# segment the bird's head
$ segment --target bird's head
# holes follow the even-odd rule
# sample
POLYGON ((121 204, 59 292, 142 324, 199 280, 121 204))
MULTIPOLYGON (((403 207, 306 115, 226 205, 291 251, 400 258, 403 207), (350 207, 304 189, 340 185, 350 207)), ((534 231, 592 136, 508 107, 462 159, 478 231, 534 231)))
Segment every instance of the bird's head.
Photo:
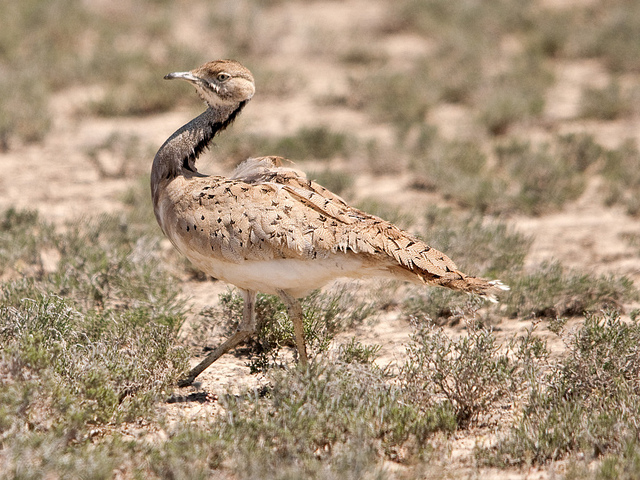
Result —
POLYGON ((254 79, 250 71, 239 63, 233 60, 217 60, 205 64, 191 71, 170 73, 163 78, 168 79, 182 79, 192 83, 203 100, 212 108, 221 107, 230 107, 251 99, 255 91, 254 79))

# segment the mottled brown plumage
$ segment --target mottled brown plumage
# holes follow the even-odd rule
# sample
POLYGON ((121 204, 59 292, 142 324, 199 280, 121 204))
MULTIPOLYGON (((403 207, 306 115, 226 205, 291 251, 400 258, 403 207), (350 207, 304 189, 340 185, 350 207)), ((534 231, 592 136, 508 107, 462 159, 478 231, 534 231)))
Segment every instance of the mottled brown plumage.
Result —
POLYGON ((500 283, 469 276, 461 272, 447 256, 388 222, 350 206, 343 199, 307 178, 300 172, 284 165, 286 161, 278 157, 265 157, 249 159, 239 166, 230 178, 201 175, 194 166, 197 157, 215 135, 231 123, 255 92, 252 74, 237 62, 225 60, 208 63, 193 71, 170 74, 166 78, 182 78, 192 83, 208 106, 206 111, 173 134, 158 151, 152 169, 151 184, 155 213, 161 227, 176 248, 206 273, 235 285, 243 291, 245 300, 244 316, 239 331, 194 368, 183 384, 189 384, 204 369, 228 350, 255 332, 254 308, 256 291, 280 295, 286 303, 296 331, 296 342, 301 363, 306 364, 307 360, 302 329, 302 313, 297 299, 338 277, 358 278, 380 276, 445 287, 493 298, 496 293, 507 288, 500 283))

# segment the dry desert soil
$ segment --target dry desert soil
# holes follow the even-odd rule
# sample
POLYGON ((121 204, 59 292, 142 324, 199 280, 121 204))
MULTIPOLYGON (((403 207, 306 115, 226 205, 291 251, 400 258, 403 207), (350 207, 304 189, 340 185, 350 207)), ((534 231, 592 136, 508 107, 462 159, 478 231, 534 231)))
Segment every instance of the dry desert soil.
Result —
MULTIPOLYGON (((349 96, 353 78, 379 66, 374 63, 345 63, 343 46, 356 41, 357 32, 382 30, 391 8, 381 1, 344 1, 266 2, 266 7, 253 2, 225 3, 227 11, 253 18, 243 28, 241 20, 226 32, 265 43, 237 49, 208 29, 203 11, 206 2, 194 2, 190 8, 177 9, 171 25, 172 37, 187 45, 197 45, 198 58, 206 60, 233 55, 253 69, 277 71, 283 94, 273 85, 263 94, 258 82, 257 93, 240 118, 199 162, 200 172, 225 175, 235 166, 219 155, 226 150, 225 137, 241 142, 245 134, 277 139, 306 127, 330 126, 333 131, 346 132, 364 141, 375 139, 388 153, 372 163, 360 155, 351 159, 340 155, 328 161, 290 159, 311 176, 325 168, 351 177, 354 183, 342 194, 353 204, 371 198, 405 212, 422 211, 430 205, 446 206, 460 212, 465 209, 436 190, 416 188, 406 162, 393 155, 396 130, 390 122, 378 121, 368 110, 339 101, 317 100, 349 96)), ((149 173, 154 152, 173 131, 193 117, 201 106, 194 94, 167 111, 145 115, 103 116, 88 112, 86 107, 105 93, 102 84, 76 85, 53 92, 50 98, 51 127, 41 141, 31 143, 12 138, 0 156, 0 208, 34 209, 56 225, 131 207, 123 203, 123 195, 149 173), (105 148, 110 139, 134 138, 141 147, 130 159, 117 149, 105 148)), ((538 215, 514 211, 500 214, 500 220, 533 240, 524 264, 533 268, 551 260, 589 274, 611 274, 628 277, 640 287, 640 248, 628 239, 640 235, 640 217, 630 215, 624 205, 605 205, 601 192, 602 179, 594 174, 579 197, 538 215)), ((553 83, 545 90, 545 107, 534 121, 516 122, 508 133, 536 142, 557 134, 587 133, 606 148, 618 148, 625 140, 640 142, 640 111, 612 120, 580 117, 582 89, 606 85, 611 74, 598 58, 553 58, 547 61, 553 73, 553 83)), ((476 445, 493 441, 494 429, 474 427, 456 432, 449 441, 449 455, 439 474, 453 478, 535 479, 560 478, 564 469, 562 461, 546 465, 503 470, 476 466, 472 451, 476 445)), ((203 341, 213 344, 222 338, 218 328, 206 339, 195 335, 191 326, 202 323, 202 310, 217 304, 218 298, 229 286, 213 279, 196 278, 181 264, 184 270, 175 272, 181 283, 182 295, 191 306, 178 340, 192 351, 192 366, 201 358, 203 341)), ((408 319, 392 307, 369 322, 341 334, 335 342, 355 336, 364 343, 382 345, 377 362, 384 365, 402 360, 411 329, 408 319)), ((425 34, 390 28, 383 34, 366 36, 368 44, 357 51, 385 59, 386 68, 400 71, 434 49, 434 41, 425 34)), ((263 377, 251 374, 242 355, 227 354, 198 378, 198 386, 175 390, 176 396, 201 391, 213 396, 261 384, 263 377)), ((438 102, 423 118, 447 139, 486 138, 493 142, 492 135, 478 136, 473 107, 453 102, 438 102)), ((172 422, 189 422, 222 414, 218 402, 186 402, 161 405, 172 422)), ((533 320, 503 318, 493 326, 501 339, 530 328, 533 320)), ((591 2, 572 0, 545 0, 538 7, 568 11, 591 2)), ((118 15, 130 8, 129 2, 89 2, 91 8, 104 11, 111 9, 118 15)), ((563 344, 542 325, 539 332, 558 353, 563 344)), ((444 327, 452 336, 465 334, 465 323, 444 327)), ((402 466, 389 463, 388 471, 402 479, 402 466)), ((637 84, 638 74, 627 74, 620 80, 637 84)), ((362 290, 380 288, 376 282, 363 282, 362 290)), ((167 86, 160 76, 152 88, 161 90, 167 86)), ((254 151, 248 155, 281 154, 277 151, 254 151)), ((640 305, 632 303, 622 306, 627 314, 640 305)), ((166 239, 162 247, 169 251, 172 247, 166 239)), ((569 321, 578 324, 583 320, 578 316, 569 321)), ((56 263, 55 255, 42 261, 56 263)), ((423 88, 417 79, 414 88, 423 88)))

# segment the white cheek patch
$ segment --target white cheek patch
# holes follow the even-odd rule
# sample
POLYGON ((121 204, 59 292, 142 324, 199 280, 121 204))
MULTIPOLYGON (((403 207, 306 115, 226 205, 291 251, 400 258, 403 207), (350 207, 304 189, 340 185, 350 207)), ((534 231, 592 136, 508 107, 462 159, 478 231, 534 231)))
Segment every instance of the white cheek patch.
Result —
POLYGON ((214 108, 218 106, 222 107, 226 107, 234 105, 234 101, 230 100, 226 100, 217 95, 215 92, 209 89, 203 89, 199 85, 195 87, 201 97, 209 106, 214 108))

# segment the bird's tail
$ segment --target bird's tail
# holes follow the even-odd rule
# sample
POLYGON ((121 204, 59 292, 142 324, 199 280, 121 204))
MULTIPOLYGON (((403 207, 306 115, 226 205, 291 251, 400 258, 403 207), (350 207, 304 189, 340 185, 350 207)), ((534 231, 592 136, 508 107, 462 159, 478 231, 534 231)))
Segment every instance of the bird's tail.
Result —
POLYGON ((413 282, 420 281, 429 285, 434 285, 478 295, 493 302, 497 302, 497 295, 510 289, 499 280, 489 280, 467 275, 459 270, 453 261, 446 255, 387 222, 381 221, 376 225, 377 231, 371 242, 389 257, 393 258, 397 264, 391 270, 400 277, 413 282))
POLYGON ((498 302, 497 295, 502 292, 510 290, 510 287, 504 284, 499 280, 493 280, 491 281, 481 278, 469 276, 464 276, 460 278, 447 281, 446 280, 439 284, 444 287, 456 290, 478 295, 494 303, 498 302))

